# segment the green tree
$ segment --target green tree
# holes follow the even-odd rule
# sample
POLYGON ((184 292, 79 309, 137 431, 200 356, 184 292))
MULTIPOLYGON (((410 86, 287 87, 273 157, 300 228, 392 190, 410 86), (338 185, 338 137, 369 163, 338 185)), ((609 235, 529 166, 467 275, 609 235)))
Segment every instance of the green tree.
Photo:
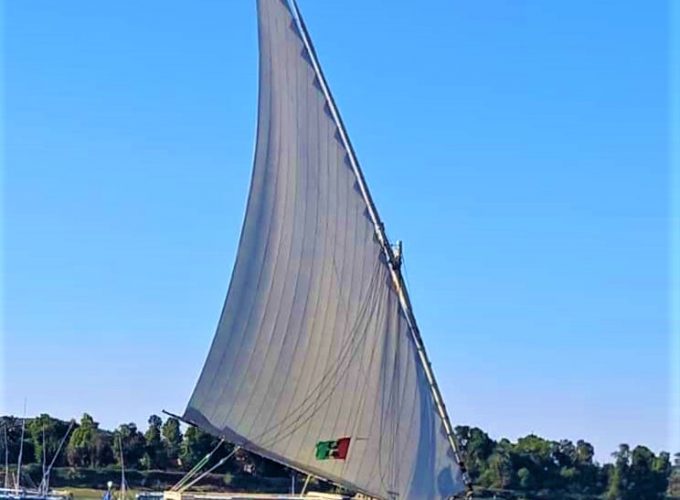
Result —
POLYGON ((552 482, 552 487, 574 492, 579 491, 579 471, 576 466, 577 460, 577 449, 573 442, 565 439, 558 442, 553 443, 552 457, 559 470, 556 477, 551 478, 552 482))
POLYGON ((165 447, 162 441, 162 436, 161 432, 162 422, 161 418, 156 415, 151 415, 148 420, 149 426, 145 434, 145 453, 142 462, 146 469, 160 469, 166 467, 168 460, 165 447))
POLYGON ((196 427, 189 427, 185 433, 181 448, 180 458, 185 469, 189 469, 192 467, 212 450, 217 445, 217 440, 211 435, 203 431, 196 427))
POLYGON ((673 471, 673 467, 671 464, 670 454, 666 452, 662 452, 653 460, 652 471, 654 476, 655 490, 660 495, 667 491, 669 488, 670 481, 673 471))
POLYGON ((602 487, 607 481, 599 481, 599 470, 597 465, 593 462, 594 456, 594 447, 589 443, 582 440, 578 440, 576 446, 576 451, 575 466, 578 473, 576 480, 579 492, 586 494, 592 494, 601 493, 602 487))
MULTIPOLYGON (((61 420, 50 417, 47 413, 41 415, 27 422, 26 430, 29 435, 33 445, 34 453, 34 461, 40 464, 43 460, 43 439, 46 458, 48 465, 56 455, 59 445, 69 429, 69 423, 61 420)), ((56 457, 55 466, 64 466, 66 463, 66 457, 65 453, 61 453, 56 457)))
POLYGON ((469 474, 472 481, 476 482, 487 466, 487 461, 493 452, 496 444, 487 434, 477 427, 472 428, 467 426, 458 426, 455 430, 459 442, 463 450, 465 462, 469 474))
POLYGON ((95 439, 95 467, 105 467, 115 463, 113 444, 113 435, 111 432, 107 431, 98 430, 95 439))
POLYGON ((576 446, 576 461, 577 465, 581 466, 588 465, 593 465, 593 460, 595 451, 593 446, 589 443, 582 440, 578 440, 576 446))
POLYGON ((647 448, 642 446, 636 446, 631 454, 628 478, 629 487, 628 490, 628 497, 643 500, 653 500, 659 497, 656 491, 655 476, 652 471, 656 457, 653 452, 647 448))
POLYGON ((573 468, 577 462, 577 449, 570 440, 562 440, 554 444, 552 452, 552 455, 558 466, 562 468, 573 468))
MULTIPOLYGON (((19 452, 21 448, 22 440, 21 438, 24 419, 18 418, 11 416, 6 416, 2 418, 0 429, 3 433, 2 439, 4 443, 4 436, 5 430, 7 435, 7 447, 9 454, 9 460, 11 464, 15 464, 18 458, 19 452)), ((30 422, 27 420, 24 434, 23 443, 22 463, 25 464, 33 463, 35 458, 34 444, 31 438, 28 426, 30 422)), ((3 460, 4 458, 4 444, 3 445, 3 460)))
POLYGON ((628 493, 628 482, 630 463, 630 447, 626 444, 621 444, 618 451, 613 453, 612 456, 615 460, 609 480, 609 485, 607 495, 607 500, 626 500, 629 498, 628 493))
POLYGON ((162 428, 162 437, 169 463, 173 466, 177 466, 182 444, 183 437, 178 419, 170 416, 163 425, 162 428))
POLYGON ((532 474, 529 469, 523 467, 518 470, 517 475, 519 480, 519 484, 520 488, 526 491, 530 491, 536 488, 536 482, 532 474))
MULTIPOLYGON (((538 436, 531 434, 518 440, 513 450, 514 459, 513 462, 516 466, 516 470, 523 467, 528 469, 532 474, 537 488, 556 489, 560 489, 563 485, 563 480, 560 475, 560 467, 558 462, 555 458, 555 453, 559 448, 559 444, 544 439, 538 436)), ((569 462, 568 458, 564 458, 565 462, 569 462)))
POLYGON ((674 464, 669 475, 668 481, 669 481, 668 491, 671 498, 680 497, 680 453, 676 453, 674 456, 674 464))
POLYGON ((665 498, 671 472, 670 455, 662 452, 658 457, 645 446, 637 446, 631 451, 628 445, 622 444, 617 452, 613 454, 615 461, 610 478, 607 494, 607 500, 655 500, 665 498))
POLYGON ((516 482, 516 475, 512 457, 512 444, 507 440, 503 438, 498 444, 488 460, 488 466, 485 471, 481 474, 480 480, 483 485, 494 488, 507 489, 512 487, 516 482))
POLYGON ((3 451, 3 459, 4 457, 5 446, 8 451, 9 457, 8 459, 10 463, 15 463, 18 452, 20 435, 17 431, 17 419, 12 416, 3 416, 0 420, 0 433, 2 433, 3 451))
POLYGON ((96 465, 96 440, 98 429, 98 425, 90 415, 85 413, 81 419, 79 426, 72 432, 67 449, 67 459, 70 466, 77 467, 92 467, 96 465))
POLYGON ((132 423, 121 424, 114 433, 113 438, 115 450, 115 461, 120 465, 122 460, 126 468, 131 469, 139 468, 142 459, 146 451, 146 443, 144 435, 138 430, 136 424, 132 423), (121 447, 122 449, 122 458, 121 455, 121 447))

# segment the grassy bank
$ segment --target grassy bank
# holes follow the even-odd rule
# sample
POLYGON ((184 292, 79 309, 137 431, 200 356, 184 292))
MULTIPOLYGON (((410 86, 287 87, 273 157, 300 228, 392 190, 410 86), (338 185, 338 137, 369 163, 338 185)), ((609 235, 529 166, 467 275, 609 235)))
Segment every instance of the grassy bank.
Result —
MULTIPOLYGON (((61 492, 68 493, 72 498, 74 500, 101 500, 106 490, 102 490, 87 488, 57 488, 61 492)), ((137 492, 133 490, 129 492, 130 494, 130 498, 134 498, 134 497, 137 492)))
MULTIPOLYGON (((121 475, 121 470, 113 467, 100 469, 63 467, 53 469, 50 476, 50 485, 55 489, 74 492, 74 497, 79 497, 85 499, 101 498, 102 492, 106 490, 108 482, 113 482, 115 490, 120 487, 121 475)), ((257 477, 247 474, 209 474, 202 479, 200 484, 191 489, 196 490, 230 492, 255 491, 267 493, 286 492, 290 490, 290 479, 285 477, 257 477)), ((128 488, 134 491, 161 491, 169 489, 184 476, 184 472, 166 471, 148 471, 126 470, 125 475, 128 488)), ((25 467, 22 472, 22 484, 29 487, 40 482, 42 471, 40 466, 32 464, 25 467)), ((318 486, 327 490, 325 485, 318 486)), ((0 468, 0 477, 4 473, 0 468)))

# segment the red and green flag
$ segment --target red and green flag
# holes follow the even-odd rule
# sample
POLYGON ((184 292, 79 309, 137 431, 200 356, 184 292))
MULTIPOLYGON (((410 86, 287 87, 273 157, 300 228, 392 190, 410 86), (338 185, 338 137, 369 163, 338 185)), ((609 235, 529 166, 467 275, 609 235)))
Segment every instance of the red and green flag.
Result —
POLYGON ((316 460, 326 460, 330 459, 345 460, 347 456, 351 438, 349 437, 345 437, 331 441, 321 441, 316 444, 316 460))

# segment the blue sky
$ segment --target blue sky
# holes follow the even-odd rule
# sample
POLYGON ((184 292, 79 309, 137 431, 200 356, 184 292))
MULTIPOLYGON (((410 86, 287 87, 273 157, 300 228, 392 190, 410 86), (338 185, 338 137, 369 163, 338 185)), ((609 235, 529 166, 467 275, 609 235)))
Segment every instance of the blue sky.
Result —
MULTIPOLYGON (((588 439, 603 460, 622 442, 647 444, 656 450, 669 449, 669 165, 668 4, 661 1, 426 0, 314 2, 299 1, 390 237, 404 240, 406 272, 417 316, 454 422, 480 426, 496 437, 516 437, 532 432, 552 438, 588 439)), ((252 162, 257 92, 257 56, 254 0, 181 2, 7 0, 4 4, 4 323, 2 412, 20 413, 27 397, 29 414, 45 411, 65 418, 90 412, 106 427, 128 420, 143 424, 150 413, 183 409, 207 353, 227 287, 240 230, 252 162)))

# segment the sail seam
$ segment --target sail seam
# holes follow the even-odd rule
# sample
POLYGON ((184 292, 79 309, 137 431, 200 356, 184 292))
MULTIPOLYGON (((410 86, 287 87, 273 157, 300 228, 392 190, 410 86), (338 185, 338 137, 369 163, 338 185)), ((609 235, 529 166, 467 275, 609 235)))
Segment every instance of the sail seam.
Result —
MULTIPOLYGON (((215 387, 218 374, 217 366, 222 365, 227 354, 230 350, 229 348, 237 339, 237 335, 232 335, 227 339, 226 346, 220 358, 220 363, 209 363, 213 352, 219 352, 214 349, 219 340, 219 331, 223 321, 227 316, 229 304, 229 298, 232 292, 232 287, 236 289, 234 276, 233 276, 218 325, 218 328, 205 365, 205 371, 199 378, 199 385, 202 378, 209 375, 207 368, 210 366, 214 366, 212 377, 208 383, 211 391, 215 387)), ((248 199, 246 214, 244 220, 248 222, 248 214, 252 207, 256 186, 255 182, 257 178, 256 172, 253 171, 251 182, 251 188, 248 199)), ((261 143, 260 140, 260 121, 258 118, 257 142, 255 154, 256 160, 260 152, 261 143)), ((260 85, 258 103, 258 115, 261 114, 263 105, 262 93, 263 87, 260 85)), ((266 62, 260 57, 260 71, 262 72, 266 65, 268 72, 272 71, 270 61, 266 62)), ((270 119, 267 128, 267 146, 271 143, 272 137, 272 128, 270 119)), ((271 114, 272 104, 272 89, 267 89, 268 106, 267 108, 271 114)), ((247 229, 246 223, 243 227, 239 243, 239 249, 242 247, 247 229)), ((239 251, 235 262, 234 269, 238 269, 239 260, 243 254, 239 251)), ((274 191, 280 178, 278 169, 275 173, 274 191)), ((263 271, 261 269, 258 278, 258 283, 255 288, 259 288, 259 284, 263 271)), ((240 335, 239 351, 243 344, 244 336, 240 335)), ((269 158, 269 147, 261 148, 265 151, 265 155, 269 158)), ((270 219, 268 230, 268 239, 270 234, 272 224, 270 219)), ((230 379, 235 366, 230 366, 230 379)), ((260 27, 259 37, 262 39, 262 27, 260 27)), ((264 252, 265 256, 268 251, 268 245, 264 252)), ((258 217, 262 217, 263 213, 257 213, 258 217)), ((222 397, 224 394, 224 386, 221 392, 222 397)), ((248 255, 249 260, 254 257, 248 255)), ((242 331, 246 328, 244 324, 242 331)))
MULTIPOLYGON (((279 234, 273 235, 275 226, 271 221, 268 230, 267 243, 264 255, 268 255, 271 247, 269 243, 273 237, 277 237, 278 243, 275 247, 275 255, 273 267, 271 270, 272 275, 276 275, 280 260, 278 257, 281 253, 282 247, 281 243, 284 237, 283 229, 279 227, 279 234)), ((256 308, 254 304, 251 307, 247 320, 243 327, 243 331, 247 330, 252 321, 258 321, 261 327, 267 318, 266 311, 271 299, 274 282, 272 281, 266 291, 266 298, 264 302, 263 312, 258 319, 253 317, 256 308)), ((283 197, 283 201, 279 201, 279 196, 276 194, 276 200, 284 205, 283 212, 291 199, 289 188, 287 189, 290 181, 288 169, 277 169, 277 184, 275 193, 278 193, 278 174, 281 170, 285 170, 286 174, 285 178, 283 179, 284 187, 283 191, 289 195, 283 197)), ((252 348, 249 352, 247 357, 248 361, 244 366, 249 366, 264 329, 259 327, 258 334, 252 343, 252 348)), ((278 154, 278 157, 288 157, 282 153, 282 146, 283 142, 280 128, 277 128, 276 133, 278 140, 276 145, 278 154)), ((235 391, 235 399, 238 399, 243 389, 244 384, 247 379, 242 379, 235 391)), ((259 290, 262 277, 264 273, 264 266, 260 266, 258 277, 258 283, 256 289, 259 290)), ((282 100, 276 100, 279 113, 283 115, 284 112, 282 100)), ((224 417, 229 420, 233 414, 234 407, 232 406, 224 417)), ((237 351, 241 352, 243 345, 244 336, 242 338, 237 351)), ((226 385, 223 388, 219 399, 223 399, 226 385)), ((243 418, 244 411, 242 411, 239 421, 243 418)), ((229 352, 225 350, 224 356, 229 352)), ((229 375, 228 380, 233 379, 229 375)), ((272 66, 271 71, 275 71, 272 66)), ((248 368, 245 369, 247 374, 248 368)), ((263 262, 267 260, 263 258, 263 262)))
MULTIPOLYGON (((320 208, 322 201, 320 185, 321 185, 321 175, 314 176, 316 188, 315 215, 315 222, 314 226, 315 230, 313 241, 316 241, 322 226, 319 223, 320 208)), ((311 311, 317 312, 319 304, 319 293, 307 294, 301 318, 307 318, 306 312, 309 307, 311 311)), ((319 290, 323 272, 310 273, 309 280, 309 290, 319 290)), ((321 248, 314 247, 312 258, 314 260, 324 257, 326 253, 327 238, 324 238, 321 248)), ((284 414, 289 415, 292 404, 299 392, 302 381, 300 380, 295 385, 292 396, 284 414)), ((299 356, 301 360, 306 359, 306 355, 309 349, 309 345, 314 339, 308 335, 305 338, 303 355, 299 356)), ((310 332, 315 331, 309 324, 309 322, 303 319, 300 323, 300 330, 305 329, 310 332)), ((300 336, 299 336, 293 351, 298 351, 300 336)), ((290 364, 289 374, 293 366, 297 364, 297 360, 290 364)), ((305 87, 305 93, 307 97, 309 94, 309 88, 305 87)), ((307 441, 307 436, 301 441, 300 446, 307 441)), ((312 314, 312 324, 316 316, 312 314)), ((299 448, 295 456, 299 455, 300 449, 299 448)), ((267 425, 271 425, 271 417, 267 425)), ((299 30, 295 33, 300 37, 299 30)), ((307 175, 310 176, 310 171, 307 171, 307 175)), ((310 155, 308 149, 306 154, 310 155)), ((308 99, 302 101, 306 103, 308 99)), ((309 157, 306 162, 310 162, 309 157)))
MULTIPOLYGON (((355 322, 354 327, 350 331, 350 335, 347 343, 337 360, 334 366, 330 367, 326 372, 319 383, 315 386, 312 392, 307 394, 304 401, 296 408, 292 414, 287 415, 275 425, 272 428, 268 429, 254 439, 261 439, 266 435, 277 430, 277 426, 282 426, 287 420, 291 419, 296 412, 301 412, 302 414, 294 418, 292 423, 286 423, 284 429, 286 432, 291 425, 296 425, 298 421, 310 412, 307 408, 309 401, 312 401, 312 408, 320 401, 322 403, 328 399, 328 394, 324 399, 312 398, 317 393, 321 395, 328 392, 328 386, 335 383, 338 377, 338 371, 342 369, 341 376, 346 371, 347 367, 343 367, 349 354, 351 362, 360 344, 354 345, 357 341, 361 342, 365 335, 365 331, 360 336, 361 329, 359 328, 361 319, 368 309, 367 305, 371 302, 367 300, 362 308, 359 312, 359 317, 355 322)), ((311 412, 313 416, 318 410, 311 412)), ((275 443, 275 440, 267 443, 275 443)), ((332 394, 334 388, 329 392, 332 394)))
MULTIPOLYGON (((286 275, 290 274, 291 261, 296 262, 292 267, 297 267, 297 271, 294 273, 295 283, 292 288, 293 292, 290 299, 291 304, 295 304, 301 285, 301 281, 305 280, 300 271, 304 259, 300 258, 292 259, 294 255, 300 257, 304 254, 306 246, 306 241, 309 237, 307 229, 307 213, 310 204, 308 196, 296 198, 298 199, 303 198, 301 213, 301 227, 302 237, 299 242, 295 235, 298 225, 294 225, 294 229, 291 239, 292 243, 286 270, 286 275), (299 248, 295 245, 299 244, 299 248)), ((275 398, 275 403, 271 404, 266 397, 261 400, 259 409, 256 414, 258 415, 250 428, 256 429, 259 418, 265 414, 261 410, 270 403, 272 408, 277 406, 286 388, 281 382, 283 379, 287 379, 293 364, 289 362, 287 375, 271 382, 274 384, 282 384, 278 394, 275 398)), ((284 358, 283 354, 286 350, 291 330, 290 325, 293 318, 294 306, 288 309, 288 316, 285 322, 284 334, 276 358, 274 372, 284 358)), ((295 185, 300 184, 301 192, 308 192, 310 183, 309 176, 309 169, 304 169, 302 176, 296 168, 295 185)), ((279 309, 276 320, 273 326, 273 332, 277 330, 277 325, 282 324, 277 320, 284 310, 279 303, 279 309)), ((291 107, 291 112, 294 112, 296 122, 296 126, 299 130, 300 124, 299 122, 301 114, 291 107)), ((295 160, 295 165, 300 164, 300 148, 296 148, 294 152, 295 160)), ((293 71, 292 79, 297 83, 294 86, 297 94, 299 90, 297 71, 293 71)), ((303 310, 306 308, 309 297, 307 293, 303 310)), ((263 427, 266 428, 271 420, 272 414, 263 427)), ((299 334, 296 338, 296 347, 300 339, 299 334)), ((286 63, 285 67, 288 69, 292 66, 286 63)), ((299 103, 300 99, 296 97, 295 102, 299 103)), ((263 369, 258 376, 258 381, 261 374, 263 369)), ((271 384, 269 390, 273 389, 271 384)), ((311 275, 309 279, 311 282, 311 275)))

